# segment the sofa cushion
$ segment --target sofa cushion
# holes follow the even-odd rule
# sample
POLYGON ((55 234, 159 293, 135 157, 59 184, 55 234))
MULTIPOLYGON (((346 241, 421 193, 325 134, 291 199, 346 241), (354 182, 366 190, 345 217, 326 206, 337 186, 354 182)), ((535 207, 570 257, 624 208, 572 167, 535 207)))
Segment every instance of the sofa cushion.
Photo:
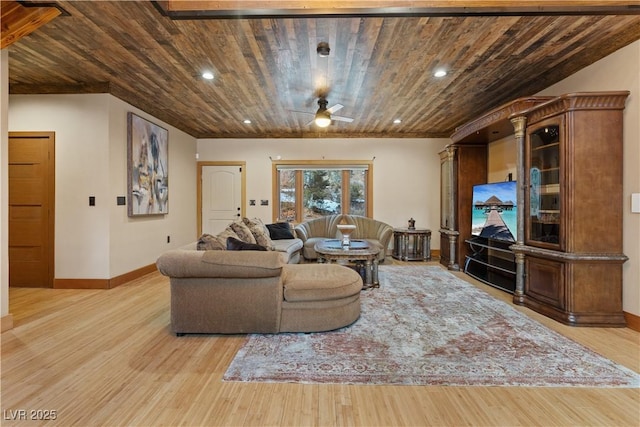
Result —
POLYGON ((264 224, 259 218, 250 219, 246 218, 243 218, 243 222, 248 227, 256 241, 256 243, 267 248, 272 249, 273 243, 269 235, 269 231, 264 224))
POLYGON ((223 244, 217 237, 210 234, 205 233, 198 239, 197 244, 197 250, 226 250, 226 244, 223 244))
POLYGON ((280 276, 282 267, 286 262, 284 255, 278 252, 270 251, 195 251, 177 249, 165 252, 158 259, 156 263, 159 271, 164 275, 174 278, 255 278, 280 276))
POLYGON ((302 241, 296 238, 297 239, 285 239, 277 240, 273 241, 274 250, 287 253, 289 256, 301 250, 303 246, 302 241))
POLYGON ((333 264, 288 264, 283 267, 284 300, 290 302, 318 301, 339 299, 358 294, 362 288, 362 279, 358 273, 349 267, 333 264))
POLYGON ((292 239, 296 238, 294 237, 293 232, 289 223, 283 222, 279 223, 267 224, 266 226, 268 229, 272 240, 292 239))
POLYGON ((237 251, 251 250, 258 251, 267 251, 267 248, 257 244, 253 243, 249 243, 236 239, 232 237, 228 237, 226 244, 226 249, 232 251, 236 250, 237 251))
POLYGON ((226 241, 228 237, 233 237, 237 239, 241 240, 239 237, 231 227, 230 225, 224 230, 215 236, 217 237, 216 238, 226 246, 226 241))
POLYGON ((233 231, 237 234, 239 240, 249 243, 254 244, 256 243, 256 239, 254 238, 253 234, 247 225, 242 220, 238 220, 233 222, 229 225, 233 231))
POLYGON ((272 277, 280 275, 282 267, 286 262, 282 254, 272 251, 209 251, 204 252, 201 260, 203 264, 208 265, 209 272, 209 277, 247 278, 256 277, 272 277))

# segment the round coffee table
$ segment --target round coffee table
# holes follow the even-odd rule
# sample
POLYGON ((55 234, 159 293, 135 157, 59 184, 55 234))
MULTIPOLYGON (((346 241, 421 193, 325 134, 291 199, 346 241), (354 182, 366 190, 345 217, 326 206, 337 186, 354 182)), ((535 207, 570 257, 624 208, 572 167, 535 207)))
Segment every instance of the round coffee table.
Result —
POLYGON ((378 269, 378 255, 381 249, 368 246, 366 241, 358 240, 351 240, 349 247, 343 247, 340 240, 334 239, 329 239, 317 242, 314 248, 318 256, 318 262, 335 263, 355 262, 356 264, 364 266, 365 274, 363 289, 375 288, 379 288, 378 269))

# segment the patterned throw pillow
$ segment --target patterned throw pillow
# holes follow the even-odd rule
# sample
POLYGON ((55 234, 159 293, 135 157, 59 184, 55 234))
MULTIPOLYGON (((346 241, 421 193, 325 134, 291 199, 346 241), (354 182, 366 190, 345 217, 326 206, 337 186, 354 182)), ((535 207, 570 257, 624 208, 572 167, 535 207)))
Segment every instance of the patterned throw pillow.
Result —
POLYGON ((251 219, 243 218, 243 222, 247 225, 254 237, 256 241, 256 243, 269 249, 273 251, 273 243, 270 238, 268 230, 262 221, 258 218, 251 219))
POLYGON ((232 237, 238 239, 239 239, 239 237, 231 227, 232 226, 228 226, 225 230, 221 232, 217 235, 216 236, 217 239, 226 246, 226 241, 228 237, 232 237))
POLYGON ((210 235, 205 233, 198 239, 197 246, 197 250, 226 250, 226 244, 224 244, 215 236, 210 235))
POLYGON ((237 235, 239 240, 243 241, 247 243, 256 244, 256 240, 248 226, 240 219, 231 223, 230 226, 237 235))

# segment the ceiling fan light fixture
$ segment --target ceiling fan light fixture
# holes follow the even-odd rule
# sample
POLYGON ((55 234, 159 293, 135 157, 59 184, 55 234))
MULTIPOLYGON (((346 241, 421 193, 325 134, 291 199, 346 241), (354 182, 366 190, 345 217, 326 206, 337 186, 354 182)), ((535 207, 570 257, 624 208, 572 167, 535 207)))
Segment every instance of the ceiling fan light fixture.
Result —
POLYGON ((209 71, 206 71, 202 73, 202 77, 207 80, 211 80, 214 79, 214 75, 213 73, 209 71))
POLYGON ((317 46, 317 54, 321 57, 328 57, 330 53, 330 48, 328 43, 326 42, 320 42, 317 46))
POLYGON ((322 128, 330 126, 331 120, 330 116, 328 112, 324 111, 325 112, 318 112, 315 117, 315 125, 322 128))

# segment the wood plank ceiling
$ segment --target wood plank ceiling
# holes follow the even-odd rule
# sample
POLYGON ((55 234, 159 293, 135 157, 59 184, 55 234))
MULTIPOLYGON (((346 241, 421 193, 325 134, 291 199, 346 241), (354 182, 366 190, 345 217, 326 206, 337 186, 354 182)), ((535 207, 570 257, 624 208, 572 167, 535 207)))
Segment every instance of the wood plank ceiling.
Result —
MULTIPOLYGON (((170 2, 134 1, 60 1, 46 3, 57 6, 65 13, 7 47, 9 51, 9 80, 10 94, 65 93, 110 93, 196 138, 391 137, 449 137, 464 122, 515 98, 532 95, 624 46, 640 39, 640 2, 600 2, 608 7, 595 7, 596 2, 539 2, 560 5, 556 7, 431 8, 379 9, 353 12, 322 11, 251 13, 242 10, 226 16, 206 10, 171 11, 170 2), (345 107, 335 114, 354 118, 353 123, 337 122, 324 129, 308 124, 313 117, 319 93, 326 93, 329 106, 339 103, 345 107), (329 57, 319 57, 315 51, 319 42, 327 42, 331 49, 329 57), (443 78, 435 78, 432 73, 442 67, 449 73, 443 78), (215 77, 211 81, 200 78, 204 70, 212 71, 215 77)), ((201 9, 221 2, 191 2, 201 9)), ((36 6, 41 2, 19 2, 24 6, 36 6)))

